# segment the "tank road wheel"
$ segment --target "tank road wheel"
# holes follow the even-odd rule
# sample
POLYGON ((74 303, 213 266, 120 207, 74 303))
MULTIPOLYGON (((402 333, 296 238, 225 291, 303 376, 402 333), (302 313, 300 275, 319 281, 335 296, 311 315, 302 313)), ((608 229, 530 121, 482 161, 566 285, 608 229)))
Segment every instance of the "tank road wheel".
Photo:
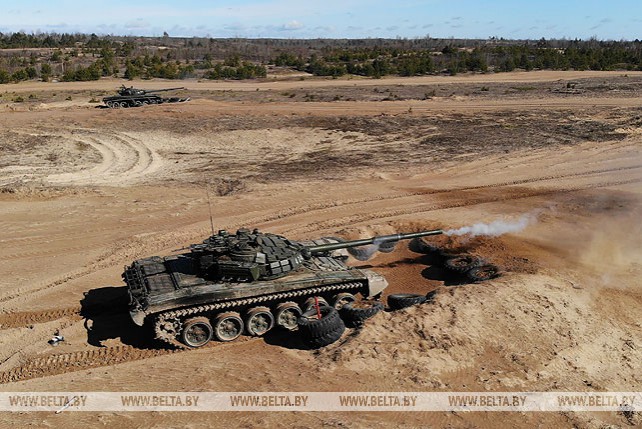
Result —
MULTIPOLYGON (((310 297, 304 302, 303 307, 303 312, 305 313, 315 308, 315 297, 310 297)), ((321 297, 316 297, 318 298, 318 302, 320 307, 329 306, 328 302, 323 298, 321 297)))
POLYGON ((231 341, 236 339, 242 334, 244 326, 243 320, 237 312, 226 312, 218 315, 215 320, 214 325, 214 336, 220 341, 231 341))
POLYGON ((356 302, 356 297, 353 295, 349 293, 339 293, 332 298, 333 306, 336 310, 340 310, 341 308, 347 304, 356 302))
POLYGON ((211 340, 213 333, 213 329, 209 320, 205 317, 196 317, 189 319, 185 323, 181 335, 182 342, 188 346, 194 348, 200 347, 206 344, 211 340))
POLYGON ((446 259, 444 263, 444 267, 450 270, 455 272, 464 273, 469 270, 473 268, 477 267, 483 264, 483 260, 477 257, 469 255, 460 255, 446 259))
POLYGON ((105 103, 108 108, 114 108, 114 106, 112 102, 110 101, 108 101, 105 103))
POLYGON ((275 320, 269 308, 261 306, 262 307, 255 307, 249 310, 248 310, 245 321, 247 334, 253 336, 261 336, 268 332, 274 326, 275 320))
POLYGON ((119 102, 108 102, 112 104, 108 106, 112 107, 110 108, 119 109, 120 107, 120 106, 119 102))
POLYGON ((120 107, 123 108, 128 108, 129 106, 127 102, 125 101, 121 101, 119 104, 120 107))
POLYGON ((301 310, 298 305, 294 302, 285 302, 280 304, 276 307, 275 314, 276 324, 281 327, 291 331, 297 328, 297 320, 301 315, 301 310))
POLYGON ((143 102, 142 100, 142 105, 145 106, 150 104, 148 100, 144 100, 143 102))

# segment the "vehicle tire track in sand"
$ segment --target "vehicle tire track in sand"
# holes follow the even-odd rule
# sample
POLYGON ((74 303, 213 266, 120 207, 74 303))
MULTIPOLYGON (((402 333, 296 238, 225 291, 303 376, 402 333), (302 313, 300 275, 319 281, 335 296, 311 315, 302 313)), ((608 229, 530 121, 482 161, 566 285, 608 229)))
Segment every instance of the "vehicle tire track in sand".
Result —
POLYGON ((304 234, 316 231, 320 231, 376 220, 388 219, 415 213, 427 213, 432 211, 471 206, 490 203, 552 195, 592 189, 623 185, 642 182, 642 178, 634 178, 634 179, 606 182, 566 188, 522 190, 513 193, 509 196, 504 195, 482 196, 476 198, 465 194, 462 199, 450 202, 436 203, 420 203, 415 205, 408 209, 401 209, 384 211, 380 211, 375 214, 367 214, 363 213, 356 215, 351 215, 340 218, 334 217, 327 221, 310 223, 294 228, 288 230, 288 233, 304 234))
POLYGON ((138 349, 134 347, 125 345, 119 345, 112 347, 96 348, 68 353, 32 357, 24 364, 0 373, 0 384, 4 384, 29 379, 37 378, 69 372, 116 364, 153 357, 170 354, 180 350, 162 349, 138 349))
POLYGON ((0 329, 4 329, 22 327, 37 323, 42 323, 60 319, 66 317, 75 317, 80 318, 81 306, 77 306, 75 307, 71 307, 55 309, 50 309, 39 311, 32 311, 0 313, 0 329))
POLYGON ((82 130, 73 133, 73 137, 95 149, 101 155, 101 161, 93 167, 77 171, 53 174, 48 175, 45 179, 51 183, 69 185, 101 185, 116 186, 129 184, 137 182, 142 178, 158 170, 163 163, 162 158, 151 148, 142 141, 122 133, 105 134, 94 130, 82 130))
POLYGON ((642 168, 642 164, 633 166, 599 169, 582 172, 554 175, 550 175, 504 182, 472 186, 443 189, 432 189, 420 190, 412 192, 398 193, 387 196, 383 195, 336 202, 331 202, 319 203, 306 206, 292 207, 272 215, 256 219, 256 223, 268 222, 297 215, 328 210, 341 209, 351 205, 361 205, 373 202, 384 201, 392 201, 411 197, 429 195, 446 194, 456 192, 505 187, 537 183, 552 180, 585 177, 601 174, 642 168))
MULTIPOLYGON (((443 189, 431 189, 387 195, 380 195, 367 198, 318 203, 306 206, 292 207, 274 214, 250 220, 251 223, 267 222, 289 216, 327 209, 337 208, 355 204, 362 204, 375 201, 393 200, 422 195, 432 195, 452 192, 531 184, 546 181, 582 177, 638 169, 642 168, 642 164, 621 167, 596 169, 582 172, 542 176, 489 184, 443 189)), ((27 252, 19 252, 4 256, 5 259, 14 259, 58 253, 62 250, 59 248, 55 250, 45 251, 34 250, 27 252)), ((25 243, 39 243, 45 235, 40 236, 18 237, 0 241, 19 241, 25 243)), ((60 237, 69 237, 69 232, 59 233, 46 233, 47 240, 54 240, 60 237)), ((195 215, 188 215, 181 219, 184 224, 201 218, 195 215)), ((86 237, 95 237, 110 229, 108 228, 93 229, 94 232, 86 237)), ((255 206, 255 212, 262 212, 274 207, 273 205, 255 206)), ((156 221, 157 227, 161 227, 175 222, 172 218, 166 221, 156 221)), ((71 251, 83 249, 83 247, 74 246, 61 248, 65 251, 71 251)))
MULTIPOLYGON (((179 353, 186 353, 194 350, 186 348, 177 349, 155 348, 138 348, 128 345, 117 345, 109 347, 100 347, 74 352, 31 357, 23 364, 0 373, 0 384, 4 384, 76 371, 119 364, 144 359, 179 353)), ((248 342, 260 340, 262 338, 250 337, 242 337, 231 343, 212 342, 198 349, 199 350, 222 347, 229 347, 248 342)))

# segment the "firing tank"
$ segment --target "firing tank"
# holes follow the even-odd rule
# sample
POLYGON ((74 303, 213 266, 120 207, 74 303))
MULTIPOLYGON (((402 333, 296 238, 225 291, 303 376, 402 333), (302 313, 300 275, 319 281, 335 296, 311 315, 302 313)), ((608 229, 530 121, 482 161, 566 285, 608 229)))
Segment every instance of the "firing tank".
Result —
POLYGON ((320 301, 339 308, 344 304, 359 299, 378 299, 388 284, 385 278, 371 270, 351 267, 346 264, 349 254, 368 245, 390 252, 398 241, 439 234, 444 231, 436 230, 388 235, 350 241, 329 237, 308 241, 294 241, 280 235, 239 228, 235 235, 222 230, 198 244, 190 245, 185 253, 162 257, 156 256, 138 260, 124 269, 123 278, 127 285, 130 299, 129 312, 134 323, 140 326, 151 323, 157 339, 176 345, 183 344, 191 348, 203 346, 213 338, 222 341, 232 341, 244 333, 251 336, 261 336, 275 327, 293 331, 297 326, 297 317, 320 301))
POLYGON ((186 89, 184 87, 170 88, 166 89, 150 90, 139 89, 132 87, 125 87, 123 84, 118 91, 118 95, 103 98, 103 101, 108 108, 119 108, 138 107, 151 104, 157 104, 170 103, 185 102, 190 100, 190 98, 171 97, 165 98, 155 94, 155 93, 186 89))

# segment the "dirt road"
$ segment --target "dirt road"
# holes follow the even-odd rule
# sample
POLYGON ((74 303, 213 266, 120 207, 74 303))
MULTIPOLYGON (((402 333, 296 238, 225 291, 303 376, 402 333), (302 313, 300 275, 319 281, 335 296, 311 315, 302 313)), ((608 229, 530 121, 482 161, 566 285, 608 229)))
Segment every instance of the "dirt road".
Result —
POLYGON ((378 79, 352 77, 337 79, 321 78, 310 76, 303 79, 299 77, 295 79, 278 77, 269 77, 265 79, 253 81, 182 81, 178 86, 176 80, 155 80, 151 82, 132 82, 127 80, 111 79, 101 79, 100 81, 43 83, 39 82, 23 82, 16 84, 0 84, 0 91, 21 92, 19 93, 47 90, 71 91, 78 90, 112 90, 122 84, 128 87, 134 83, 136 87, 144 89, 159 89, 172 88, 182 85, 187 86, 191 90, 255 91, 260 90, 287 90, 303 88, 311 88, 351 86, 378 86, 387 85, 412 86, 438 84, 490 83, 514 83, 545 82, 563 80, 573 80, 591 78, 610 78, 625 75, 635 78, 642 78, 642 72, 636 71, 571 71, 567 72, 551 71, 534 71, 487 74, 465 74, 454 76, 389 77, 378 79))
MULTIPOLYGON (((639 246, 642 184, 642 125, 639 94, 587 99, 584 94, 516 100, 498 91, 488 99, 307 102, 259 102, 198 99, 186 104, 113 111, 71 103, 5 111, 0 118, 0 226, 0 381, 4 390, 207 391, 584 391, 640 391, 642 250, 639 246), (157 347, 130 324, 123 299, 122 266, 139 257, 170 253, 210 234, 206 189, 210 190, 215 228, 255 227, 301 239, 333 234, 351 238, 422 228, 455 227, 538 212, 537 222, 518 234, 468 240, 459 244, 505 269, 504 276, 484 284, 451 286, 427 258, 400 245, 395 252, 352 264, 370 267, 390 279, 389 293, 438 291, 434 304, 378 315, 361 332, 350 332, 337 343, 317 352, 305 350, 283 334, 209 346, 197 351, 179 351, 157 347), (46 343, 57 328, 66 338, 56 349, 46 343)), ((613 413, 405 413, 201 413, 106 413, 12 414, 3 417, 4 424, 77 427, 100 425, 133 427, 316 426, 347 427, 497 427, 498 417, 508 426, 596 427, 639 424, 639 416, 613 413)), ((435 78, 456 86, 468 78, 491 83, 582 78, 586 74, 542 72, 399 80, 398 84, 413 87, 435 78)), ((307 85, 345 85, 347 81, 272 82, 276 91, 307 85)), ((235 91, 250 91, 253 83, 233 84, 235 91)), ((24 84, 19 91, 37 91, 38 84, 24 84)), ((115 82, 98 82, 108 88, 115 82)))

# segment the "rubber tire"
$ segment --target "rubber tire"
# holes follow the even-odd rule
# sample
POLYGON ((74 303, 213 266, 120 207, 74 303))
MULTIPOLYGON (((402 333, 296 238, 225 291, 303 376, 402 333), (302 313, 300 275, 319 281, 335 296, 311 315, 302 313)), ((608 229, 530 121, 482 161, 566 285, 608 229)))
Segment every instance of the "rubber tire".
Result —
POLYGON ((393 294, 388 296, 387 302, 388 306, 391 310, 398 310, 412 306, 424 303, 427 299, 425 295, 411 294, 393 294))
POLYGON ((398 243, 398 241, 392 241, 394 242, 381 243, 379 246, 378 251, 384 253, 389 253, 393 252, 396 248, 396 246, 398 243))
POLYGON ((339 340, 345 331, 346 328, 344 323, 342 322, 333 330, 323 335, 316 337, 306 338, 302 338, 305 345, 313 349, 317 349, 331 344, 339 340))
POLYGON ((440 256, 445 259, 452 258, 460 255, 460 252, 457 252, 457 250, 449 248, 439 248, 437 252, 439 256, 440 256))
POLYGON ((480 258, 475 256, 469 255, 457 255, 459 256, 450 257, 444 261, 444 268, 454 272, 463 273, 467 272, 473 268, 478 267, 484 264, 484 261, 480 258))
POLYGON ((187 320, 185 322, 180 335, 181 341, 182 343, 191 348, 197 348, 201 347, 205 345, 213 338, 214 330, 208 318, 204 317, 195 317, 187 320), (190 326, 195 324, 202 324, 209 328, 209 332, 206 336, 206 340, 200 344, 196 345, 190 344, 186 338, 186 331, 190 326))
POLYGON ((373 257, 377 253, 377 249, 373 251, 371 247, 369 247, 374 245, 370 244, 372 245, 367 245, 355 247, 351 247, 347 248, 349 254, 359 261, 367 261, 373 257))
POLYGON ((439 247, 433 244, 426 243, 421 237, 417 237, 413 239, 408 243, 408 248, 412 251, 416 253, 427 254, 431 254, 435 253, 439 251, 439 247))
POLYGON ((308 339, 321 337, 334 331, 340 326, 344 324, 336 309, 329 307, 321 307, 320 310, 322 317, 321 319, 311 318, 307 318, 316 316, 316 309, 313 309, 308 312, 303 313, 303 315, 297 319, 297 323, 302 336, 304 339, 308 339))
POLYGON ((486 264, 473 268, 465 273, 468 280, 474 283, 480 282, 492 279, 500 276, 501 274, 500 270, 497 266, 490 264, 486 264), (481 273, 485 273, 489 271, 492 273, 489 275, 481 275, 481 273))
POLYGON ((339 314, 344 321, 347 327, 356 328, 363 326, 366 320, 372 317, 384 309, 384 305, 380 301, 376 301, 369 308, 356 308, 351 304, 347 304, 339 310, 339 314))
POLYGON ((436 289, 431 291, 426 294, 426 302, 431 303, 429 302, 433 302, 437 294, 438 290, 439 289, 436 289))

